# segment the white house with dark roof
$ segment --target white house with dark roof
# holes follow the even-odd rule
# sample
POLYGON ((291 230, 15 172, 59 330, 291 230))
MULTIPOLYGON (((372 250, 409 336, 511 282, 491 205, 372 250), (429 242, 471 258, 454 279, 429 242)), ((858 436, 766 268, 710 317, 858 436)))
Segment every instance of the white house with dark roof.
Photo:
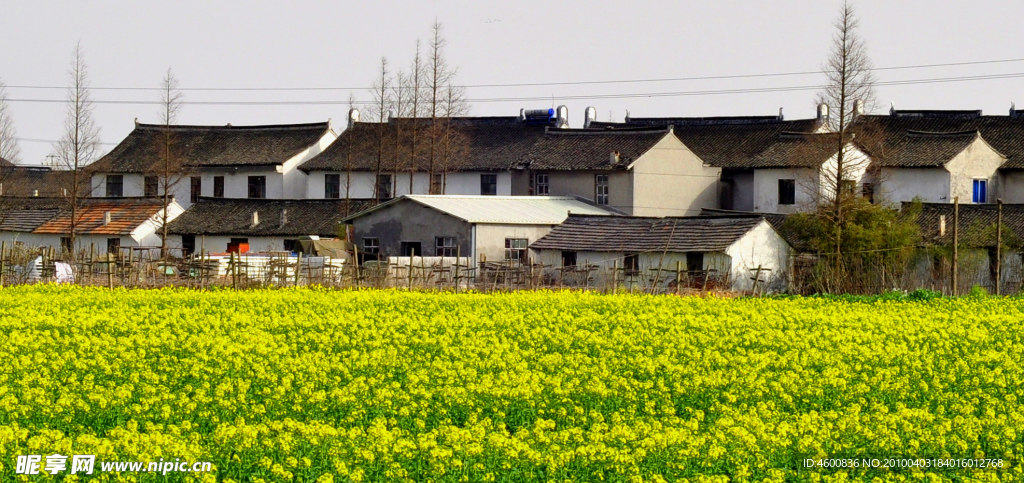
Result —
POLYGON ((896 204, 918 198, 927 202, 952 203, 955 196, 962 203, 994 203, 998 197, 1009 203, 1024 203, 1024 113, 1011 109, 1009 116, 985 116, 981 111, 893 110, 887 115, 866 115, 859 119, 855 129, 863 133, 865 147, 880 166, 879 196, 888 203, 896 204))
POLYGON ((336 138, 329 122, 256 126, 199 126, 177 125, 166 128, 162 125, 140 124, 114 149, 87 168, 92 175, 92 196, 118 197, 125 196, 160 196, 164 191, 161 169, 166 136, 170 140, 172 165, 180 166, 168 184, 175 198, 185 208, 200 197, 273 199, 300 198, 306 195, 306 175, 297 167, 325 150, 336 138))
POLYGON ((310 199, 353 198, 373 198, 379 193, 381 201, 406 194, 492 195, 507 196, 512 194, 511 167, 519 161, 548 127, 556 129, 567 126, 566 110, 564 106, 552 110, 521 111, 519 116, 441 118, 437 120, 391 117, 384 123, 360 121, 358 110, 350 110, 348 127, 330 148, 301 165, 300 169, 308 175, 309 181, 305 197, 310 199))
POLYGON ((655 216, 698 214, 702 208, 717 206, 718 185, 721 169, 705 163, 673 134, 673 126, 614 129, 547 129, 515 166, 512 189, 513 195, 532 195, 579 196, 624 214, 655 216))
POLYGON ((694 288, 726 289, 743 292, 753 290, 755 277, 760 290, 782 291, 786 289, 790 276, 792 248, 765 217, 754 215, 723 215, 688 217, 663 217, 595 216, 573 214, 543 237, 530 245, 537 261, 554 271, 566 273, 583 266, 598 267, 598 285, 610 282, 608 278, 615 268, 616 282, 632 287, 648 288, 656 284, 659 288, 674 287, 677 283, 694 288))

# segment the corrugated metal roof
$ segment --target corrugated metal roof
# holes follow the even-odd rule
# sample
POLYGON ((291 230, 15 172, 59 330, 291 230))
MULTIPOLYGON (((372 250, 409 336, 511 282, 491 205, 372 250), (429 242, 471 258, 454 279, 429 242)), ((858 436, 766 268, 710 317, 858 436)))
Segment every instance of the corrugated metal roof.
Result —
POLYGON ((483 196, 461 195, 405 195, 391 201, 350 217, 348 219, 356 218, 406 199, 413 201, 464 220, 470 223, 555 225, 563 222, 570 214, 609 215, 609 211, 571 197, 549 196, 483 196))

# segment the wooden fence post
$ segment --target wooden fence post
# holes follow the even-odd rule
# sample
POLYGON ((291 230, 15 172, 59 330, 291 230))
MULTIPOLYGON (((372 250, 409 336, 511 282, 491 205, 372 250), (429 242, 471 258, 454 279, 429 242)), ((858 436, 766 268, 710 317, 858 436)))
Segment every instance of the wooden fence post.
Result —
POLYGON ((4 283, 4 275, 6 252, 6 241, 0 241, 0 287, 2 287, 4 283))
POLYGON ((955 197, 954 202, 953 240, 953 251, 951 273, 951 295, 955 296, 959 294, 958 285, 958 260, 959 262, 958 251, 959 235, 958 231, 959 221, 959 197, 955 197))
POLYGON ((1003 202, 1000 197, 997 201, 997 237, 996 244, 995 289, 996 295, 1001 295, 1001 255, 1003 212, 1003 202))
POLYGON ((612 273, 611 272, 612 293, 613 295, 617 294, 617 282, 618 262, 616 258, 613 262, 612 273))
POLYGON ((461 246, 457 246, 456 253, 456 261, 454 270, 455 294, 459 294, 460 272, 461 250, 461 246))
POLYGON ((297 257, 295 269, 294 284, 295 288, 299 286, 301 270, 302 252, 298 252, 297 257))

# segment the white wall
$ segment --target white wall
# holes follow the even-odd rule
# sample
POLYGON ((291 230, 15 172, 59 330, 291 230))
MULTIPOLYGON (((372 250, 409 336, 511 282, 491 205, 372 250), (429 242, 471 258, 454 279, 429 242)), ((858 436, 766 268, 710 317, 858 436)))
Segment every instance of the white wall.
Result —
POLYGON ((916 196, 923 202, 936 202, 947 203, 952 201, 950 194, 950 174, 945 168, 882 168, 880 172, 880 180, 876 188, 875 197, 876 201, 897 207, 902 201, 912 201, 916 196))
POLYGON ((500 261, 505 259, 505 238, 524 238, 528 240, 527 245, 531 244, 551 231, 552 225, 497 224, 496 224, 475 224, 475 238, 474 257, 476 262, 483 261, 485 256, 487 261, 500 261))
POLYGON ((987 180, 987 203, 993 203, 1000 196, 1001 188, 999 184, 998 168, 1007 159, 1001 155, 979 136, 963 151, 945 165, 950 174, 950 196, 959 198, 960 203, 973 203, 973 180, 978 179, 987 180))
MULTIPOLYGON (((285 237, 275 236, 276 237, 216 236, 195 236, 195 249, 198 254, 205 247, 205 251, 211 253, 225 253, 231 238, 247 238, 250 246, 249 252, 253 253, 275 251, 283 251, 285 237)), ((171 235, 169 238, 169 244, 174 254, 180 257, 182 248, 181 235, 171 235)), ((294 239, 299 237, 289 237, 287 238, 294 239)))
POLYGON ((631 164, 633 186, 632 193, 631 214, 638 216, 674 216, 699 215, 702 208, 718 208, 718 188, 721 168, 707 166, 674 135, 669 133, 651 149, 631 164))
MULTIPOLYGON (((122 197, 140 197, 144 195, 144 176, 141 174, 123 174, 123 184, 122 197)), ((94 174, 92 177, 92 189, 91 196, 96 197, 106 197, 106 173, 101 174, 94 174)))
MULTIPOLYGON (((325 195, 325 175, 330 174, 338 174, 341 182, 340 195, 343 199, 346 195, 346 184, 351 183, 348 193, 349 198, 374 198, 375 173, 362 171, 352 172, 347 176, 345 172, 329 171, 311 171, 306 180, 305 197, 309 199, 323 199, 325 195)), ((511 173, 507 171, 501 172, 467 172, 447 173, 446 194, 457 195, 480 195, 480 175, 485 174, 497 174, 497 195, 502 196, 511 195, 511 173)), ((413 194, 426 194, 429 190, 429 174, 417 172, 413 177, 413 194)), ((395 178, 397 182, 395 196, 409 194, 409 172, 400 172, 395 178)))
MULTIPOLYGON (((754 211, 765 213, 793 213, 813 210, 819 201, 832 198, 834 194, 834 182, 837 169, 837 155, 832 155, 819 169, 809 168, 754 169, 754 211), (794 179, 796 184, 795 205, 779 205, 778 183, 779 179, 794 179)), ((844 178, 856 182, 855 190, 858 196, 862 193, 863 184, 866 180, 866 173, 870 159, 861 151, 848 145, 844 160, 844 178)))
POLYGON ((1005 170, 1002 177, 1003 183, 1002 195, 1005 203, 1024 203, 1024 171, 1020 170, 1012 170, 1014 171, 1005 170))
POLYGON ((758 266, 772 271, 762 274, 761 280, 768 282, 768 288, 777 291, 784 291, 787 287, 791 263, 792 250, 782 237, 775 231, 767 221, 762 220, 757 226, 727 248, 725 253, 732 259, 731 274, 732 289, 736 291, 749 291, 754 287, 751 278, 758 266))

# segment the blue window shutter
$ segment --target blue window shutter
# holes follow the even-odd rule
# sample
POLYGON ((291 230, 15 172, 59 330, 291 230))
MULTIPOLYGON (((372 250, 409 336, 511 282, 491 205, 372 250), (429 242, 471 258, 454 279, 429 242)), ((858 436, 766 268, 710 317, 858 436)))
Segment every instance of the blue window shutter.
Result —
POLYGON ((987 181, 983 180, 979 180, 980 188, 980 196, 979 203, 987 203, 987 181))
POLYGON ((977 203, 978 203, 979 193, 979 181, 974 179, 973 184, 973 197, 972 202, 977 203))

